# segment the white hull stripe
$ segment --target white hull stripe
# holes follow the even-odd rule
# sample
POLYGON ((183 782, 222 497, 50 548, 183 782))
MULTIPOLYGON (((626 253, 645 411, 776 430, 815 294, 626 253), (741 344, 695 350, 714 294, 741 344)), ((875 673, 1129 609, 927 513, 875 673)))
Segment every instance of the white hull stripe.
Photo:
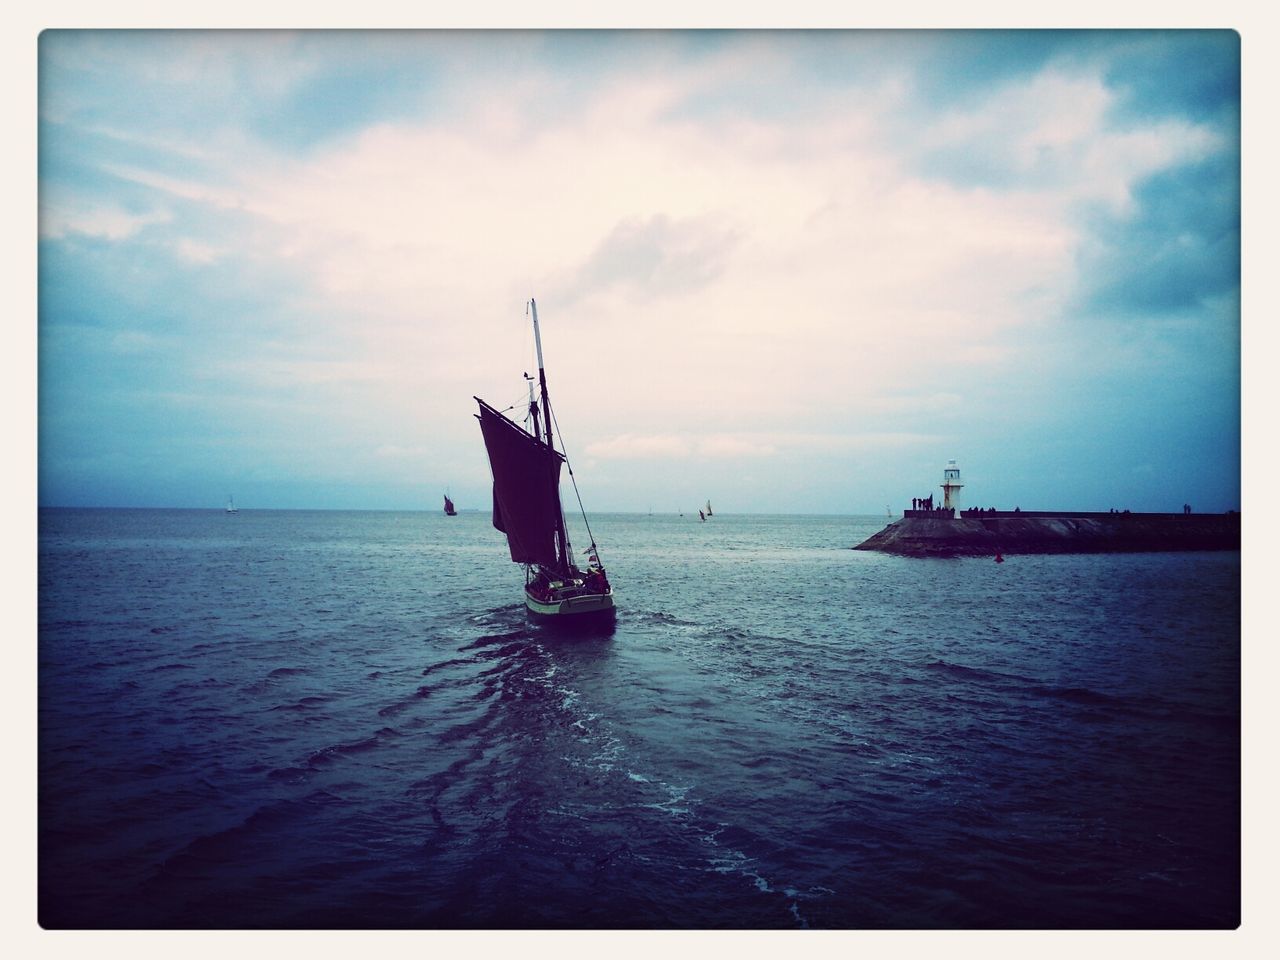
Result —
POLYGON ((614 608, 613 594, 593 595, 585 595, 548 603, 536 600, 526 593, 526 606, 532 612, 544 615, 554 615, 584 613, 606 611, 614 608))

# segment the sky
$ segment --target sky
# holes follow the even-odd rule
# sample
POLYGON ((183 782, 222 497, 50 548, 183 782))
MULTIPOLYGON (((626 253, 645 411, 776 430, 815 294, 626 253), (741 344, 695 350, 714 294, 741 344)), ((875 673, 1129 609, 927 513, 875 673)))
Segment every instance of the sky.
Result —
POLYGON ((962 470, 961 505, 1013 509, 1219 511, 1241 508, 1240 39, 1233 31, 47 31, 39 35, 38 486, 42 506, 127 506, 272 508, 437 509, 446 490, 463 510, 490 508, 490 476, 472 395, 504 408, 527 396, 522 373, 536 370, 527 301, 536 297, 553 407, 587 511, 690 511, 709 498, 719 513, 882 514, 934 493, 951 458, 962 470))

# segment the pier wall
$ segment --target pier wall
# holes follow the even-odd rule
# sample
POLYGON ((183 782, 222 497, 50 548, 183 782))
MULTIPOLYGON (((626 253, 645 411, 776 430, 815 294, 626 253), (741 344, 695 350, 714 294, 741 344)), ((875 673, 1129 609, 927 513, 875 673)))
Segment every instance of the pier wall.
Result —
MULTIPOLYGON (((1138 513, 1127 511, 1087 512, 1055 511, 995 510, 982 510, 978 508, 967 508, 961 511, 961 519, 1067 518, 1104 520, 1157 519, 1188 520, 1194 518, 1198 519, 1218 517, 1236 517, 1238 522, 1239 514, 1235 512, 1221 514, 1169 512, 1146 512, 1138 513)), ((904 516, 916 514, 927 516, 926 512, 904 510, 904 516)))
POLYGON ((914 556, 989 556, 998 554, 1143 552, 1240 549, 1242 516, 1238 513, 1214 514, 1154 513, 1091 513, 1036 511, 1005 511, 981 513, 965 510, 960 518, 939 515, 940 511, 912 511, 854 548, 914 556))

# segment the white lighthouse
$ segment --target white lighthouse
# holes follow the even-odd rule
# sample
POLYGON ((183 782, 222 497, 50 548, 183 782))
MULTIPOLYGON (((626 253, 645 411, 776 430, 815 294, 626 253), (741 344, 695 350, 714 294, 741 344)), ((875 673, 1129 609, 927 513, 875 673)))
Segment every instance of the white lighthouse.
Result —
POLYGON ((959 492, 963 486, 960 476, 960 472, 954 459, 950 459, 944 471, 944 478, 941 488, 943 492, 943 501, 942 505, 944 509, 959 509, 959 492))

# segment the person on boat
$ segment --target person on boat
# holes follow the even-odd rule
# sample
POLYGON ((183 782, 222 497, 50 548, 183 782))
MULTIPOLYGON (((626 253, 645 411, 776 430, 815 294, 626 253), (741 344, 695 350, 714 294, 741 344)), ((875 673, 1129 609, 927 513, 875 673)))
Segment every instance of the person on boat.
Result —
POLYGON ((540 570, 529 584, 528 591, 536 599, 546 601, 549 595, 549 586, 544 574, 540 570))

